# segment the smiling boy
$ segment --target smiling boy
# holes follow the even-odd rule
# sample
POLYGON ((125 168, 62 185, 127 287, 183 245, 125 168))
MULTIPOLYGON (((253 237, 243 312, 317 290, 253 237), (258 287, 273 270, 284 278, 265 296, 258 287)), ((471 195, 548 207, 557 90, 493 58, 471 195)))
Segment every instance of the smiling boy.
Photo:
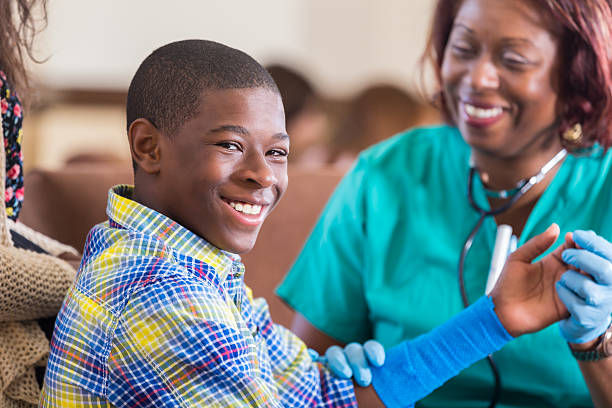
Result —
POLYGON ((389 351, 390 363, 375 372, 374 388, 354 389, 351 381, 334 378, 322 364, 313 363, 303 342, 283 327, 273 324, 264 299, 254 299, 244 283, 244 267, 237 254, 251 250, 263 221, 279 201, 287 187, 287 158, 289 146, 281 97, 270 75, 251 56, 212 41, 188 40, 169 44, 154 51, 140 66, 130 85, 127 102, 128 137, 134 164, 135 187, 123 185, 110 189, 107 210, 109 220, 94 227, 88 236, 78 277, 66 298, 57 319, 41 401, 43 407, 85 406, 90 407, 197 407, 356 406, 357 400, 365 406, 382 406, 380 398, 391 406, 406 406, 420 398, 466 366, 503 346, 513 336, 544 327, 565 314, 551 290, 555 277, 565 271, 564 265, 551 255, 534 265, 530 262, 556 240, 558 229, 550 229, 518 249, 509 262, 513 267, 493 292, 493 300, 485 297, 430 334, 402 343, 389 351), (546 285, 533 289, 528 280, 538 275, 546 285), (534 290, 541 296, 534 302, 534 290))
POLYGON ((110 220, 93 228, 86 242, 83 267, 58 317, 42 400, 42 406, 252 406, 309 405, 320 402, 349 406, 355 402, 351 381, 332 378, 331 373, 313 364, 304 344, 284 328, 273 325, 264 300, 253 300, 243 281, 244 267, 238 255, 252 249, 261 225, 287 188, 287 159, 289 144, 281 96, 271 76, 249 55, 214 42, 193 40, 171 43, 153 52, 140 66, 131 83, 127 101, 128 136, 134 165, 135 187, 119 186, 110 190, 107 211, 110 220))

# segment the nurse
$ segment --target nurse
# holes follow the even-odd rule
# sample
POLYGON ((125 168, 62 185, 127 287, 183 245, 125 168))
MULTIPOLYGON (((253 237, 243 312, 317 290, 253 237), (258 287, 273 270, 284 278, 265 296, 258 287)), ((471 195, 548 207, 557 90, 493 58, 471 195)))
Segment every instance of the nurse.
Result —
POLYGON ((373 338, 389 347, 427 332, 449 319, 484 293, 498 224, 511 225, 520 245, 556 221, 562 230, 558 245, 566 232, 574 232, 574 240, 582 249, 564 251, 563 260, 591 276, 569 270, 557 285, 557 292, 572 314, 568 320, 537 333, 514 340, 493 356, 493 361, 481 360, 416 405, 423 407, 457 407, 494 405, 500 407, 553 407, 612 406, 612 389, 604 384, 612 373, 612 358, 605 358, 612 308, 612 217, 612 152, 606 150, 612 143, 612 11, 607 0, 438 0, 427 50, 440 87, 436 99, 449 125, 416 129, 399 135, 364 152, 336 190, 302 252, 277 293, 299 312, 292 330, 313 347, 323 352, 328 346, 373 338))

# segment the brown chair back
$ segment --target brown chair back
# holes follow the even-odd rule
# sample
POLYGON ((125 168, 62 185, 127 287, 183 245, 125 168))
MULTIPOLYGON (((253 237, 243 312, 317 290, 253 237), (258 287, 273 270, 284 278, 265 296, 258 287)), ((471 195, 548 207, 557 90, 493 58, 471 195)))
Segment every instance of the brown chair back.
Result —
POLYGON ((73 165, 57 170, 33 170, 27 173, 24 180, 25 190, 25 196, 23 208, 19 218, 21 222, 49 236, 74 247, 81 252, 88 232, 94 225, 107 219, 105 211, 108 191, 111 186, 118 184, 133 184, 132 170, 127 162, 121 165, 73 165))

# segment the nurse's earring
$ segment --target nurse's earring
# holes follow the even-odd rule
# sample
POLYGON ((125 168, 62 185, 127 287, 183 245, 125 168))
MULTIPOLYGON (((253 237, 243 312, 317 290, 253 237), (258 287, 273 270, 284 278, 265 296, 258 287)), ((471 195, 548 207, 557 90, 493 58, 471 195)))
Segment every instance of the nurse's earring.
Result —
POLYGON ((576 123, 572 128, 568 129, 564 132, 563 131, 562 137, 565 141, 571 143, 571 144, 575 144, 580 142, 583 136, 582 127, 580 123, 576 123))

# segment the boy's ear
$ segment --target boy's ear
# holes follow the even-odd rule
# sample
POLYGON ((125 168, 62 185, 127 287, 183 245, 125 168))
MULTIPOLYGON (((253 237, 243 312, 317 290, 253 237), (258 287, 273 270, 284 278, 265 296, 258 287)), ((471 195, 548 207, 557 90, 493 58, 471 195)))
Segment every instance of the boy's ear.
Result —
POLYGON ((143 118, 139 118, 132 122, 129 128, 128 135, 132 158, 136 164, 138 168, 148 174, 157 174, 160 169, 161 149, 160 138, 164 137, 156 127, 149 121, 143 118))

